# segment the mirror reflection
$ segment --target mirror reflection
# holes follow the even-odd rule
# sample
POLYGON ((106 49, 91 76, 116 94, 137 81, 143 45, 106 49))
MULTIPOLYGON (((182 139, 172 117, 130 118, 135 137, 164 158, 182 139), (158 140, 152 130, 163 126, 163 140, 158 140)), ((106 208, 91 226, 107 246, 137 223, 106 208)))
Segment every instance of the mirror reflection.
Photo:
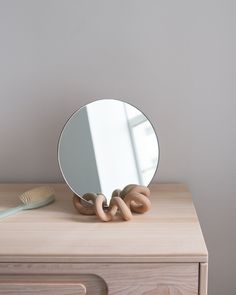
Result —
POLYGON ((92 102, 75 112, 67 122, 60 136, 58 147, 58 158, 61 171, 65 180, 74 193, 81 196, 88 192, 101 192, 107 197, 108 201, 113 191, 118 188, 122 189, 128 184, 139 184, 147 186, 152 179, 157 168, 159 157, 159 147, 157 137, 151 124, 144 114, 134 107, 129 104, 122 101, 111 99, 103 99, 92 102))

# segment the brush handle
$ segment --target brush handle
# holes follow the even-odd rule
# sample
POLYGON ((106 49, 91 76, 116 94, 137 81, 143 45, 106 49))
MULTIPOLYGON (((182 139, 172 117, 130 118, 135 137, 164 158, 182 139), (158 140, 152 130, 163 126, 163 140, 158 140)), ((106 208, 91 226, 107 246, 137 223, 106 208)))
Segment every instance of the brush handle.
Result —
POLYGON ((20 211, 24 210, 24 205, 19 205, 21 206, 17 206, 17 207, 4 210, 0 211, 0 219, 3 218, 7 217, 8 216, 13 215, 19 212, 20 211))

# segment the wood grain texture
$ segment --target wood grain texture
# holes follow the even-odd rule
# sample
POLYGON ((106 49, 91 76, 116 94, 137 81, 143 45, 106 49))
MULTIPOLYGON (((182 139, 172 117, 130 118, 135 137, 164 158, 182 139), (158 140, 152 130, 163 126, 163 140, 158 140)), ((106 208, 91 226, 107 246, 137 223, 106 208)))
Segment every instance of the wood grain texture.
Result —
POLYGON ((65 285, 58 283, 59 284, 53 283, 48 283, 42 282, 34 283, 30 283, 26 281, 21 283, 11 282, 8 284, 0 284, 0 294, 3 295, 30 295, 34 294, 41 295, 50 295, 54 294, 59 295, 84 295, 86 294, 86 290, 82 285, 78 284, 79 285, 71 284, 65 284, 65 285))
MULTIPOLYGON (((56 193, 56 201, 46 207, 25 212, 5 219, 0 222, 0 262, 110 262, 207 262, 207 251, 198 220, 190 194, 184 185, 176 184, 155 184, 150 186, 152 207, 150 211, 142 215, 138 214, 134 216, 131 222, 123 222, 118 219, 113 222, 105 223, 98 221, 96 216, 84 216, 77 213, 72 203, 73 194, 65 184, 46 184, 54 186, 56 193)), ((18 202, 18 196, 26 190, 39 185, 40 184, 0 184, 0 209, 16 206, 18 202)))
POLYGON ((2 284, 8 280, 14 282, 13 285, 20 281, 24 282, 24 286, 32 285, 32 280, 45 280, 45 286, 48 281, 54 282, 59 281, 62 286, 66 287, 66 277, 70 278, 70 287, 74 288, 73 283, 81 284, 85 286, 87 295, 152 295, 156 294, 165 295, 198 295, 198 277, 199 263, 144 263, 140 264, 136 263, 128 264, 124 263, 106 264, 102 263, 98 264, 80 263, 82 264, 56 263, 37 263, 33 264, 21 263, 7 264, 9 263, 0 263, 0 290, 2 284), (43 273, 45 277, 36 277, 39 273, 43 273), (89 275, 93 272, 93 276, 89 275))
POLYGON ((208 291, 208 263, 200 263, 199 272, 199 295, 207 295, 208 291))
POLYGON ((30 294, 34 294, 31 290, 35 287, 39 294, 44 294, 43 292, 47 292, 46 294, 71 294, 86 294, 103 295, 108 293, 107 285, 103 279, 97 275, 91 274, 95 270, 91 268, 84 269, 84 273, 80 266, 76 265, 76 266, 71 265, 72 272, 68 269, 68 265, 60 265, 58 270, 54 270, 58 267, 56 264, 52 265, 44 264, 37 265, 31 264, 17 264, 17 269, 15 269, 16 265, 4 264, 5 265, 0 264, 1 273, 4 267, 5 272, 0 274, 0 294, 8 294, 7 292, 13 292, 9 294, 17 294, 17 287, 24 295, 24 291, 30 294), (54 292, 52 288, 54 288, 54 292))

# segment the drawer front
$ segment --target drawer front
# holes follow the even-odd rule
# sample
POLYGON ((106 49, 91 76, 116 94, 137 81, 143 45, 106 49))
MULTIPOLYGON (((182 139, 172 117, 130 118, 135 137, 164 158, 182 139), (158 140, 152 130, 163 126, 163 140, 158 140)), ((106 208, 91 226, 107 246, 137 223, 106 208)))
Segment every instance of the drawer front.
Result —
MULTIPOLYGON (((66 263, 7 263, 0 264, 0 294, 19 294, 18 290, 13 288, 20 286, 26 290, 31 290, 34 285, 47 291, 43 293, 40 292, 35 294, 73 294, 79 295, 81 294, 92 295, 129 295, 198 295, 199 263, 116 263, 112 264, 98 263, 76 263, 72 264, 66 263), (55 291, 57 287, 59 292, 55 291)), ((32 294, 32 292, 24 292, 23 294, 32 294)))
POLYGON ((0 274, 0 295, 6 294, 17 295, 23 294, 30 295, 34 294, 47 295, 55 294, 56 295, 77 295, 94 294, 103 295, 108 294, 107 290, 107 286, 103 279, 96 275, 90 274, 70 274, 72 275, 64 274, 58 274, 56 275, 52 274, 42 275, 33 273, 31 274, 16 274, 12 275, 8 274, 0 274))
POLYGON ((26 278, 25 282, 20 283, 15 281, 16 282, 6 283, 0 284, 0 294, 4 294, 4 295, 8 294, 13 295, 30 295, 34 294, 41 295, 50 295, 54 294, 61 295, 84 295, 86 294, 86 290, 84 286, 79 284, 69 283, 70 284, 60 283, 54 283, 56 282, 47 283, 43 281, 29 282, 26 278))

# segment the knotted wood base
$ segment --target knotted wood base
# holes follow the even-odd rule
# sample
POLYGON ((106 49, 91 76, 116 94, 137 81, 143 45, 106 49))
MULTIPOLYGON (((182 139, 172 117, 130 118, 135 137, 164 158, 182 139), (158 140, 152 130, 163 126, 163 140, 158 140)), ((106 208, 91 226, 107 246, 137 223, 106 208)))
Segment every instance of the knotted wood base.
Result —
POLYGON ((86 200, 91 202, 91 204, 85 205, 81 203, 81 200, 75 193, 73 199, 73 203, 78 212, 82 214, 89 215, 94 215, 96 214, 99 219, 103 221, 111 221, 118 213, 124 220, 128 220, 132 219, 132 212, 139 213, 144 213, 148 211, 151 207, 151 203, 148 197, 150 196, 150 191, 146 186, 136 185, 131 184, 126 186, 123 190, 115 190, 112 194, 112 196, 109 207, 105 207, 106 199, 104 195, 100 193, 97 194, 93 193, 86 193, 81 197, 86 200))

